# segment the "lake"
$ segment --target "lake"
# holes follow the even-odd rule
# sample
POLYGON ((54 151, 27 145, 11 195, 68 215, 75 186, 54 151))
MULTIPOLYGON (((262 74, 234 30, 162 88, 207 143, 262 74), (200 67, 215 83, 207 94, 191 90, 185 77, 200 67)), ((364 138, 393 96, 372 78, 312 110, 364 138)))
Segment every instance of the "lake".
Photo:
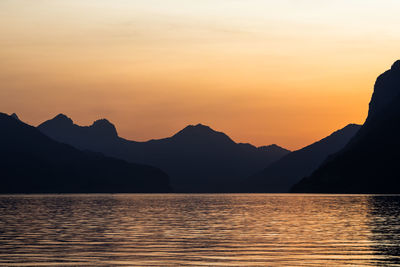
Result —
POLYGON ((366 195, 237 194, 96 194, 92 195, 0 195, 0 266, 41 266, 72 265, 95 266, 256 266, 341 266, 345 265, 368 266, 400 264, 400 196, 366 195))

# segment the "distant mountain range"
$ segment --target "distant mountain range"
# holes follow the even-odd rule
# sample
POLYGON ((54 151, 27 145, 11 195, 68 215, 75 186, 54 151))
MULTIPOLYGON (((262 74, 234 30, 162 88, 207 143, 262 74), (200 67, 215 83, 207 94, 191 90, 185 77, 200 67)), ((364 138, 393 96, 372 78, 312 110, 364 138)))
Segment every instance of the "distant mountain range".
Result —
POLYGON ((68 144, 80 149, 104 153, 106 155, 134 162, 156 166, 165 171, 171 178, 172 187, 178 192, 239 192, 242 180, 256 171, 261 169, 291 152, 276 145, 258 147, 248 144, 236 143, 224 133, 216 131, 207 126, 201 124, 188 126, 171 137, 163 139, 141 142, 129 141, 118 136, 115 126, 105 119, 96 121, 90 126, 78 126, 67 116, 60 114, 54 118, 41 124, 37 127, 41 132, 60 142, 68 144))
POLYGON ((335 132, 329 136, 317 142, 299 150, 290 153, 270 165, 260 172, 252 176, 244 182, 242 188, 244 192, 284 193, 289 192, 290 188, 304 177, 309 175, 330 155, 342 149, 356 133, 357 133, 361 126, 360 125, 350 124, 344 128, 335 132))
POLYGON ((105 192, 109 193, 120 192, 171 192, 168 175, 156 168, 138 164, 129 163, 125 161, 105 156, 101 154, 87 151, 81 151, 69 145, 57 142, 46 136, 35 128, 20 121, 14 113, 11 117, 0 112, 0 167, 1 171, 0 178, 0 193, 98 193, 105 192))
POLYGON ((376 81, 372 98, 370 104, 368 118, 360 130, 349 143, 339 152, 332 156, 327 160, 310 176, 302 180, 292 188, 293 192, 350 193, 400 193, 400 89, 400 61, 396 61, 389 70, 380 75, 376 81))
POLYGON ((115 126, 106 119, 97 120, 91 126, 79 126, 66 116, 61 114, 41 124, 36 129, 21 122, 15 113, 10 116, 0 113, 0 167, 2 171, 0 193, 25 192, 170 192, 172 188, 176 192, 286 192, 292 187, 291 192, 348 193, 400 193, 400 104, 400 61, 396 61, 390 69, 378 77, 370 104, 368 117, 363 126, 351 124, 323 139, 302 149, 292 152, 276 145, 258 147, 248 144, 236 143, 224 133, 216 131, 205 125, 189 125, 171 137, 143 142, 130 141, 119 137, 115 126))

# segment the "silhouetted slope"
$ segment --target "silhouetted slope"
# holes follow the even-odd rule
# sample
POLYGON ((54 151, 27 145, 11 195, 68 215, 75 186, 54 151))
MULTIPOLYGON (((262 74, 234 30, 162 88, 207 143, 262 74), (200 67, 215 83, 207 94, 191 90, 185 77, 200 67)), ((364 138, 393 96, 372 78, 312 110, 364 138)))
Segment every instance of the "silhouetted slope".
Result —
POLYGON ((10 115, 11 117, 15 119, 20 120, 16 113, 14 113, 10 115))
POLYGON ((92 125, 83 127, 75 125, 72 120, 63 114, 60 114, 51 120, 45 122, 38 127, 38 129, 53 139, 63 143, 70 144, 80 149, 87 149, 96 151, 100 151, 102 150, 97 148, 118 143, 119 139, 114 125, 104 119, 95 121, 92 125))
POLYGON ((54 141, 36 129, 6 114, 0 113, 0 167, 1 171, 0 180, 0 193, 26 193, 99 192, 169 192, 170 188, 167 175, 158 169, 147 166, 129 163, 125 161, 106 157, 97 153, 81 151, 71 146, 54 141))
POLYGON ((290 153, 270 165, 262 171, 258 173, 246 180, 242 187, 244 192, 258 192, 281 193, 288 192, 293 185, 298 182, 304 177, 309 175, 326 159, 328 155, 335 153, 343 148, 362 126, 351 124, 344 128, 335 132, 329 136, 317 142, 299 150, 290 153))
POLYGON ((96 123, 88 127, 84 127, 73 124, 71 120, 63 115, 59 115, 53 119, 42 124, 38 128, 47 135, 57 140, 82 149, 86 149, 134 162, 156 166, 167 172, 171 178, 171 182, 174 189, 179 192, 233 192, 240 191, 238 187, 238 181, 285 155, 288 151, 277 146, 264 147, 258 148, 248 144, 237 144, 223 133, 215 131, 209 127, 201 124, 188 126, 171 137, 163 139, 140 142, 128 141, 118 136, 113 125, 104 120, 100 127, 95 127, 96 123))
POLYGON ((338 193, 400 193, 400 103, 400 61, 397 61, 391 69, 379 76, 375 84, 374 92, 370 104, 369 114, 365 123, 357 134, 343 150, 333 156, 309 177, 304 179, 292 188, 294 192, 315 192, 338 193))

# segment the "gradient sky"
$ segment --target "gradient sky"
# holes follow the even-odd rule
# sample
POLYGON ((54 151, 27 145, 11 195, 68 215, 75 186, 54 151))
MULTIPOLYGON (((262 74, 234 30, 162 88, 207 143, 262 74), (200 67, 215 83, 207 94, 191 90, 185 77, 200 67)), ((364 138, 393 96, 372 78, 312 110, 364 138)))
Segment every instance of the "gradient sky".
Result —
POLYGON ((139 141, 170 136, 188 124, 203 123, 228 134, 236 141, 264 145, 275 143, 294 150, 307 145, 350 123, 362 123, 365 119, 375 78, 399 58, 400 30, 400 0, 372 0, 148 0, 144 1, 128 0, 0 0, 0 111, 8 113, 16 112, 22 120, 35 125, 60 113, 65 113, 81 125, 91 124, 93 120, 105 117, 114 123, 122 137, 139 141))

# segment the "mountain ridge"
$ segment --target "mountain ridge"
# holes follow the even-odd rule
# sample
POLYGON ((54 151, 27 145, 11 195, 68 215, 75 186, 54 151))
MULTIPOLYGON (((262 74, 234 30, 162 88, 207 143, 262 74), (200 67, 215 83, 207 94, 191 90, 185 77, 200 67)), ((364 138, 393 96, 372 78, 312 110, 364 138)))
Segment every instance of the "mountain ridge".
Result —
POLYGON ((303 179, 292 188, 292 192, 342 193, 400 193, 400 171, 398 162, 400 161, 400 141, 398 137, 400 133, 400 61, 396 61, 389 70, 378 76, 374 86, 374 91, 369 106, 368 116, 364 124, 357 134, 351 139, 347 146, 337 153, 333 155, 319 168, 309 176, 303 179))
POLYGON ((284 193, 289 192, 290 188, 302 178, 305 176, 310 175, 329 155, 338 151, 345 146, 361 127, 360 125, 354 124, 349 124, 343 128, 334 132, 328 136, 316 142, 301 149, 292 152, 284 156, 280 159, 272 163, 260 172, 253 175, 243 185, 243 192, 272 193, 284 193))
POLYGON ((222 132, 216 131, 210 127, 202 124, 188 125, 170 137, 140 142, 128 140, 115 135, 101 136, 93 126, 81 126, 74 124, 62 129, 52 126, 56 125, 49 120, 39 125, 38 129, 50 137, 64 143, 70 144, 80 149, 86 149, 129 161, 156 166, 167 172, 171 178, 173 184, 178 192, 225 192, 238 191, 238 180, 249 175, 255 170, 263 168, 270 163, 278 159, 290 151, 276 146, 258 148, 254 146, 235 143, 229 136, 222 132))
POLYGON ((171 192, 167 175, 159 169, 149 166, 131 163, 88 151, 81 151, 67 144, 59 143, 48 137, 35 128, 24 123, 14 117, 0 112, 0 147, 0 167, 2 171, 0 178, 0 193, 100 193, 171 192))

